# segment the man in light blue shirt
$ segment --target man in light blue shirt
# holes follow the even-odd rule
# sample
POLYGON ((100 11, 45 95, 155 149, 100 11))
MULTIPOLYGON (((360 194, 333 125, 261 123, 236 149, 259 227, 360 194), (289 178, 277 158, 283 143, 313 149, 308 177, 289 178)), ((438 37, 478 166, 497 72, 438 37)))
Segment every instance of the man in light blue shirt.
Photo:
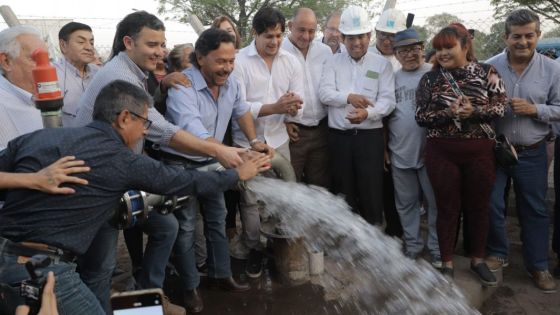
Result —
POLYGON ((40 111, 36 108, 32 98, 34 89, 34 84, 32 76, 32 70, 36 64, 31 60, 31 55, 35 49, 41 48, 46 49, 46 44, 40 39, 40 34, 35 28, 21 25, 9 28, 0 32, 0 69, 1 73, 0 82, 0 149, 4 149, 9 141, 24 134, 43 128, 42 120, 40 111))
POLYGON ((76 117, 78 101, 100 67, 92 63, 95 59, 94 48, 94 39, 91 27, 85 24, 76 22, 70 22, 62 27, 59 32, 59 41, 60 49, 63 55, 58 61, 52 64, 56 67, 59 86, 64 96, 64 104, 62 110, 62 122, 63 126, 70 126, 72 120, 76 117))
POLYGON ((506 135, 516 148, 519 158, 518 165, 506 168, 499 166, 496 172, 496 180, 491 199, 490 212, 490 228, 487 244, 487 264, 492 271, 508 265, 508 244, 505 225, 504 189, 509 176, 513 179, 519 220, 522 230, 523 253, 525 266, 539 289, 546 293, 556 292, 556 284, 548 271, 549 217, 546 201, 547 181, 547 170, 546 137, 549 132, 549 123, 560 120, 560 65, 553 60, 536 52, 535 48, 541 33, 539 17, 534 13, 526 9, 521 9, 510 13, 505 22, 505 38, 507 46, 505 51, 486 61, 495 67, 504 81, 510 105, 506 110, 504 117, 496 121, 496 133, 506 135))
MULTIPOLYGON (((254 151, 273 153, 272 149, 262 142, 254 141, 257 137, 254 123, 249 104, 245 102, 239 81, 230 75, 234 68, 235 52, 235 44, 233 38, 225 31, 213 28, 205 31, 201 34, 190 57, 193 66, 183 72, 192 83, 192 88, 181 87, 171 90, 168 95, 166 117, 169 121, 205 141, 222 142, 230 119, 236 120, 254 151)), ((237 283, 232 277, 228 247, 228 240, 225 234, 225 223, 226 211, 223 193, 218 193, 191 199, 185 207, 175 212, 180 227, 175 246, 175 255, 184 291, 184 304, 190 314, 202 312, 203 304, 197 289, 200 281, 196 266, 194 246, 195 240, 196 215, 200 204, 204 222, 204 227, 207 245, 207 256, 208 276, 221 287, 229 291, 237 292, 248 290, 250 286, 237 283)), ((164 146, 163 159, 170 164, 179 164, 186 168, 198 167, 214 162, 207 157, 198 155, 188 155, 164 146)))

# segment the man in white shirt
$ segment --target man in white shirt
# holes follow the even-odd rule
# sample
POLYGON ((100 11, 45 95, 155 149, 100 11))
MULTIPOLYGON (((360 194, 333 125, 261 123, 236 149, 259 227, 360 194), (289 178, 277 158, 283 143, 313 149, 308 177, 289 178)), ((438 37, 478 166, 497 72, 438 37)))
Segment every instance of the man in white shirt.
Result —
POLYGON ((85 24, 76 22, 70 22, 62 27, 59 32, 59 43, 60 49, 63 55, 58 61, 52 64, 56 67, 59 85, 64 97, 64 104, 62 110, 62 122, 63 126, 69 126, 72 120, 76 117, 78 102, 81 96, 100 67, 92 63, 95 59, 94 40, 91 27, 85 24))
POLYGON ((369 51, 385 57, 392 65, 395 72, 401 68, 401 65, 394 54, 393 46, 395 34, 406 29, 406 17, 402 12, 396 9, 388 9, 382 13, 375 27, 376 38, 375 45, 369 48, 369 51))
POLYGON ((317 25, 317 20, 314 12, 308 8, 300 8, 296 12, 292 20, 287 23, 291 34, 282 42, 282 48, 297 58, 303 70, 304 88, 303 100, 306 105, 300 117, 289 118, 286 124, 287 130, 290 137, 290 154, 291 162, 298 180, 310 184, 329 188, 330 174, 328 165, 327 136, 328 131, 327 118, 327 108, 319 101, 319 84, 324 63, 331 57, 332 53, 327 46, 313 41, 317 25))
MULTIPOLYGON (((240 50, 236 56, 234 74, 239 80, 246 100, 250 105, 257 132, 257 138, 249 142, 236 121, 232 122, 233 141, 235 145, 242 147, 252 146, 256 142, 264 142, 276 150, 276 154, 280 154, 289 159, 289 139, 284 122, 287 116, 296 116, 302 106, 303 86, 303 71, 297 58, 280 48, 285 30, 285 18, 279 10, 269 7, 263 7, 255 15, 252 24, 254 39, 248 46, 240 50)), ((241 196, 241 205, 240 209, 243 226, 242 244, 250 250, 246 271, 248 276, 255 278, 260 276, 262 268, 262 258, 260 242, 260 225, 259 208, 255 195, 249 191, 244 191, 241 196)))
POLYGON ((0 150, 4 149, 9 141, 21 135, 43 128, 42 120, 40 111, 36 108, 33 100, 34 84, 32 73, 35 63, 31 57, 32 53, 39 48, 47 49, 45 43, 41 40, 39 32, 34 27, 20 25, 0 31, 0 67, 1 71, 0 82, 0 150))
POLYGON ((381 224, 383 220, 383 169, 384 147, 382 118, 388 115, 395 108, 394 75, 391 65, 386 59, 367 51, 371 35, 370 19, 366 11, 360 7, 350 6, 342 12, 340 29, 348 52, 333 55, 325 66, 321 80, 319 93, 321 101, 328 106, 329 144, 329 157, 332 170, 336 170, 333 174, 333 191, 344 195, 349 205, 367 221, 372 224, 381 224))

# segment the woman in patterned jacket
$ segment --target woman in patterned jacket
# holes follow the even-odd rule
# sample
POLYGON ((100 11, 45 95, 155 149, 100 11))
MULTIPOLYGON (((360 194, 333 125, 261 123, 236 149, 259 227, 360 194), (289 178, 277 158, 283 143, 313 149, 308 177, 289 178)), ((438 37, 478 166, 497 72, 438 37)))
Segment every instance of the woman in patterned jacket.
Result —
POLYGON ((489 201, 495 178, 495 170, 494 141, 490 139, 492 129, 490 125, 493 119, 503 116, 506 103, 505 85, 493 66, 476 62, 472 47, 472 40, 464 25, 457 23, 453 23, 439 32, 431 42, 436 51, 436 56, 433 69, 422 77, 416 92, 417 111, 416 118, 419 125, 428 128, 425 163, 434 191, 438 210, 437 227, 439 243, 443 264, 442 273, 448 277, 453 278, 453 257, 461 211, 466 225, 472 271, 479 277, 484 286, 497 286, 496 279, 484 262, 486 241, 489 222, 489 201), (483 129, 483 125, 490 128, 483 129))

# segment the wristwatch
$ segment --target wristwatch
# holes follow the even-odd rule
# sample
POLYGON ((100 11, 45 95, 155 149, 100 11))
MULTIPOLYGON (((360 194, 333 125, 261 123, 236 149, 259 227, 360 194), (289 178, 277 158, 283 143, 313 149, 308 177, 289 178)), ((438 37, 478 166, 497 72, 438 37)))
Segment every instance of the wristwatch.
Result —
POLYGON ((262 141, 257 138, 254 139, 250 141, 249 142, 250 146, 253 146, 258 143, 262 143, 262 141))

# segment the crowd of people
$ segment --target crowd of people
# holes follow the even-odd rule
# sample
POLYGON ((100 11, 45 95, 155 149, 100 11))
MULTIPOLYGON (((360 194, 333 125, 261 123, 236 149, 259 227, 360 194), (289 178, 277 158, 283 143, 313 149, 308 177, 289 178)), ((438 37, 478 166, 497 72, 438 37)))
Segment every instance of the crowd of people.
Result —
MULTIPOLYGON (((164 195, 194 196, 172 213, 152 211, 143 223, 123 231, 133 266, 135 289, 163 288, 170 257, 181 279, 182 299, 177 305, 164 298, 165 314, 199 313, 205 308, 199 289, 201 272, 207 275, 211 286, 231 292, 246 292, 251 286, 233 277, 229 254, 245 259, 248 278, 261 277, 265 247, 260 236, 261 216, 267 205, 252 192, 231 190, 239 180, 247 180, 270 168, 270 160, 277 155, 291 163, 299 182, 323 187, 343 197, 355 212, 372 225, 384 226, 386 234, 403 240, 403 254, 412 260, 427 259, 451 281, 454 276, 453 258, 461 224, 466 253, 471 260, 470 268, 485 287, 498 285, 494 272, 509 265, 506 227, 508 191, 512 182, 521 231, 524 265, 538 289, 547 294, 557 290, 548 265, 550 216, 546 203, 548 169, 552 158, 546 148, 555 145, 554 156, 560 158, 560 143, 553 144, 560 118, 560 63, 535 51, 541 33, 539 16, 523 8, 508 14, 503 35, 507 48, 487 61, 478 62, 472 46, 473 35, 461 23, 453 23, 439 31, 431 41, 435 54, 427 60, 426 44, 403 13, 393 8, 383 12, 373 30, 368 12, 355 5, 329 15, 321 28, 323 38, 315 38, 320 26, 313 10, 299 7, 288 22, 278 9, 264 6, 252 17, 252 39, 245 47, 233 21, 224 16, 216 17, 210 28, 201 33, 195 44, 181 44, 167 51, 164 22, 144 10, 131 13, 118 23, 109 61, 96 65, 93 30, 86 24, 71 21, 59 30, 61 58, 54 63, 63 97, 62 128, 44 129, 40 111, 35 108, 32 52, 45 46, 36 28, 18 25, 0 32, 0 183, 3 203, 0 210, 0 283, 17 284, 28 277, 24 263, 35 254, 51 256, 49 287, 55 294, 60 314, 111 314, 110 297, 119 231, 112 219, 124 192, 138 190, 164 195), (508 166, 495 163, 495 136, 505 135, 517 150, 518 164, 508 166), (218 161, 227 171, 197 171, 218 161), (421 234, 421 220, 425 214, 428 224, 426 241, 421 234)), ((560 203, 555 209, 552 249, 560 256, 560 203)), ((556 200, 560 200, 560 162, 554 168, 556 200)), ((560 264, 552 272, 560 279, 560 264)))

